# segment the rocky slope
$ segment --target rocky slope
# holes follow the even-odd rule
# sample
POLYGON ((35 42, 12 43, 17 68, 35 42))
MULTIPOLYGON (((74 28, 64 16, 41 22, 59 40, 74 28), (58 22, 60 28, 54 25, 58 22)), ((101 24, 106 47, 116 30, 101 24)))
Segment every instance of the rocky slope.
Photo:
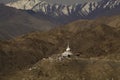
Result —
POLYGON ((20 36, 26 34, 30 32, 41 30, 48 30, 56 26, 55 25, 55 24, 52 23, 48 20, 46 20, 42 18, 38 19, 25 12, 26 11, 19 10, 5 6, 2 4, 0 4, 0 39, 9 39, 13 38, 17 36, 20 36))
POLYGON ((119 45, 120 37, 120 25, 117 23, 120 23, 118 19, 120 18, 120 16, 115 16, 108 18, 104 18, 93 20, 84 20, 76 21, 72 23, 65 26, 61 27, 45 32, 36 32, 16 38, 12 40, 8 41, 1 41, 0 44, 0 64, 1 68, 0 69, 2 74, 4 72, 8 74, 10 72, 20 70, 30 66, 34 64, 40 60, 45 57, 49 57, 50 55, 62 53, 66 47, 66 44, 69 39, 71 50, 72 48, 73 53, 77 53, 81 55, 79 56, 83 58, 88 58, 92 57, 105 59, 116 60, 120 60, 120 43, 119 45), (104 19, 108 20, 108 22, 103 22, 104 19), (114 22, 113 20, 114 17, 114 22))
POLYGON ((77 4, 77 3, 73 5, 69 5, 57 4, 50 4, 44 1, 36 0, 19 0, 19 1, 11 3, 6 4, 7 6, 14 7, 18 9, 27 10, 31 10, 35 12, 36 13, 51 17, 54 21, 59 20, 57 21, 65 23, 68 22, 73 21, 79 19, 91 19, 102 16, 106 16, 118 14, 120 13, 119 7, 120 9, 120 0, 102 0, 98 2, 89 2, 82 4, 77 4))
POLYGON ((109 61, 103 60, 97 60, 83 59, 85 60, 72 58, 66 59, 64 59, 61 61, 51 58, 48 58, 44 59, 36 63, 36 64, 29 68, 12 74, 12 76, 9 76, 2 79, 20 80, 22 79, 25 80, 31 80, 29 79, 36 80, 49 80, 47 79, 52 80, 78 80, 76 79, 81 80, 119 80, 120 78, 120 62, 109 61))

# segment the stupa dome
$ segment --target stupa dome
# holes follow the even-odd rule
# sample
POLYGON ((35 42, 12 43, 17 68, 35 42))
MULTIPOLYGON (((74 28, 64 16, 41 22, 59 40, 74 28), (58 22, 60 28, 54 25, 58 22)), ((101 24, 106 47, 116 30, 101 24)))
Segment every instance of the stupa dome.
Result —
POLYGON ((62 55, 64 57, 68 57, 74 54, 72 53, 70 48, 69 45, 69 43, 66 49, 67 50, 63 52, 62 55))

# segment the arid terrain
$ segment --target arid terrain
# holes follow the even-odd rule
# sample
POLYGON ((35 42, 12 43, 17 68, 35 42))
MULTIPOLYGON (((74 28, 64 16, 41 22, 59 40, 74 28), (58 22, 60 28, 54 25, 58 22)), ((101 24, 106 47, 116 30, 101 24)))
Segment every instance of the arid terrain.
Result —
POLYGON ((38 31, 34 32, 8 40, 5 41, 1 40, 0 43, 0 80, 53 80, 120 80, 120 34, 120 17, 118 14, 117 16, 103 17, 93 20, 79 20, 66 25, 61 27, 55 28, 49 31, 38 31), (68 41, 69 41, 72 52, 75 55, 77 55, 77 58, 75 57, 67 59, 66 58, 61 61, 59 61, 57 56, 55 55, 61 54, 64 50, 65 52, 66 46, 68 41), (56 56, 55 59, 51 56, 56 56))

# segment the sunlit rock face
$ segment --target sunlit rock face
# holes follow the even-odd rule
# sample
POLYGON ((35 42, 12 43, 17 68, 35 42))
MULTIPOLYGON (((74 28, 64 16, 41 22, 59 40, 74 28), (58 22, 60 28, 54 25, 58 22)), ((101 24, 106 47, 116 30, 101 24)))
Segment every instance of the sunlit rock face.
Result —
POLYGON ((55 20, 66 22, 75 21, 73 20, 82 19, 91 19, 102 16, 107 16, 115 14, 119 14, 120 12, 120 0, 108 0, 92 1, 84 3, 77 3, 68 5, 68 4, 49 3, 45 1, 37 0, 18 0, 20 1, 12 2, 5 5, 19 9, 26 10, 30 10, 38 14, 48 16, 54 19, 55 20))

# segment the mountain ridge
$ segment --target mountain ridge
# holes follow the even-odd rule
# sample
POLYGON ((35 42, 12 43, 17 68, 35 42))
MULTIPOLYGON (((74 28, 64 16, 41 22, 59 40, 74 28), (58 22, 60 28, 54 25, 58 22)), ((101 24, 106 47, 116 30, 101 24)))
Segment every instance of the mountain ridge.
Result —
POLYGON ((0 69, 3 70, 8 70, 8 72, 10 72, 9 70, 18 69, 19 71, 19 68, 22 69, 35 63, 43 58, 49 57, 50 56, 54 54, 58 54, 63 52, 65 50, 66 46, 66 43, 69 39, 71 49, 73 53, 79 53, 81 58, 82 57, 85 58, 96 57, 101 59, 102 58, 114 60, 120 60, 119 54, 120 50, 119 51, 120 43, 119 45, 120 35, 120 24, 118 25, 116 24, 120 23, 120 20, 117 20, 120 16, 114 16, 116 17, 109 18, 108 19, 105 17, 106 21, 107 20, 109 21, 104 23, 104 18, 95 20, 82 20, 76 21, 72 23, 66 25, 62 27, 55 28, 49 31, 41 32, 37 31, 29 34, 18 37, 15 38, 8 41, 0 41, 0 57, 2 57, 0 61, 2 61, 0 65, 5 67, 0 69), (116 23, 114 23, 115 20, 116 23), (3 57, 1 56, 4 55, 3 57), (114 22, 113 19, 114 18, 114 22))
MULTIPOLYGON (((62 69, 63 71, 67 69, 72 69, 72 71, 76 73, 79 72, 80 76, 81 75, 79 70, 80 68, 87 73, 83 76, 89 80, 96 80, 96 79, 101 80, 107 80, 103 77, 110 78, 111 80, 111 76, 116 79, 116 78, 120 79, 119 76, 119 70, 120 66, 118 61, 120 61, 120 24, 118 25, 116 24, 120 23, 120 20, 116 20, 120 18, 120 16, 115 16, 106 18, 106 17, 94 20, 79 20, 61 27, 55 28, 49 31, 41 32, 38 31, 12 39, 8 41, 0 41, 0 76, 1 80, 20 80, 24 78, 27 79, 31 78, 29 79, 42 80, 38 78, 41 78, 47 80, 52 77, 52 78, 56 78, 55 80, 61 79, 62 80, 69 80, 69 78, 64 79, 56 77, 56 75, 60 75, 64 76, 62 72, 58 71, 58 69, 62 69), (65 51, 67 43, 68 39, 69 41, 71 50, 74 55, 77 55, 78 58, 82 58, 85 60, 72 60, 71 58, 67 60, 67 59, 61 61, 57 61, 52 59, 52 56, 55 57, 55 55, 63 53, 65 51), (92 76, 102 74, 105 72, 105 76, 98 77, 94 77, 95 79, 92 76), (58 74, 54 75, 54 72, 61 72, 58 74), (89 70, 91 70, 90 74, 87 74, 89 68, 89 70), (49 77, 45 75, 48 74, 51 73, 49 77), (41 70, 44 75, 43 77, 43 74, 41 77, 41 70), (94 58, 98 60, 90 60, 94 58), (83 70, 84 66, 86 66, 85 70, 83 70), (87 65, 83 64, 85 63, 89 63, 87 65), (93 66, 95 72, 91 72, 93 71, 93 66), (108 20, 105 23, 104 20, 108 20), (58 66, 56 68, 56 65, 60 65, 58 66), (74 67, 77 65, 79 67, 74 67), (90 78, 87 77, 90 75, 90 78), (48 64, 50 65, 52 66, 48 66, 48 64), (116 74, 115 70, 117 70, 116 74), (115 74, 115 76, 112 75, 115 74), (114 22, 113 20, 114 17, 114 22), (80 62, 79 64, 77 63, 80 62), (67 64, 68 66, 65 65, 67 64), (73 70, 75 69, 76 71, 73 70), (113 70, 112 72, 110 71, 113 70)), ((69 77, 73 80, 77 78, 74 75, 76 75, 71 73, 67 75, 73 75, 73 76, 74 77, 69 77)), ((65 71, 67 72, 71 71, 69 70, 70 71, 65 71)))
POLYGON ((97 2, 89 2, 82 4, 77 4, 77 3, 73 5, 69 5, 57 4, 50 4, 44 1, 36 0, 27 0, 29 1, 25 0, 27 1, 25 3, 24 0, 20 1, 19 1, 12 3, 5 4, 8 6, 18 8, 16 9, 30 10, 34 11, 36 13, 41 14, 41 13, 45 15, 49 16, 54 19, 59 21, 63 21, 63 23, 64 23, 80 19, 91 19, 102 16, 106 16, 118 14, 120 13, 119 7, 120 9, 120 0, 105 0, 104 2, 104 0, 97 2))
POLYGON ((0 17, 0 39, 4 39, 3 40, 15 38, 16 36, 20 36, 31 32, 38 31, 48 30, 56 26, 56 24, 54 24, 48 20, 46 19, 41 18, 41 17, 38 19, 31 15, 26 12, 27 11, 20 10, 3 5, 5 4, 0 4, 0 12, 1 10, 0 17))

